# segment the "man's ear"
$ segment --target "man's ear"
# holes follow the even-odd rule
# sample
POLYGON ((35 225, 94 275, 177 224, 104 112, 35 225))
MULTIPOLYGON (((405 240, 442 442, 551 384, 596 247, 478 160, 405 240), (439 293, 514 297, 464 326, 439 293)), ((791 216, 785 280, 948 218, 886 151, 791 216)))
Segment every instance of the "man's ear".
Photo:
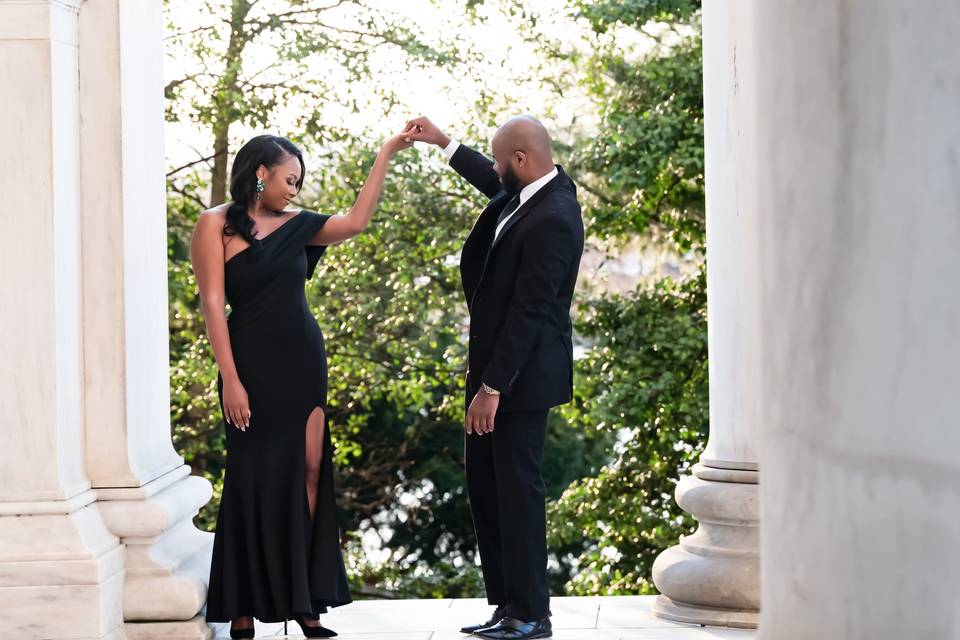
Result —
POLYGON ((520 167, 524 167, 526 164, 526 154, 522 151, 517 151, 513 153, 515 153, 515 157, 520 167))

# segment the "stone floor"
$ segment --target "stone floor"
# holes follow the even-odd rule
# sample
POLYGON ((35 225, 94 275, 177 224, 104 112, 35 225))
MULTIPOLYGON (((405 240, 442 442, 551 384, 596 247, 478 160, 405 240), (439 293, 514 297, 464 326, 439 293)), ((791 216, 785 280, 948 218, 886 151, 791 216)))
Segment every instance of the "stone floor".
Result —
MULTIPOLYGON (((756 639, 756 632, 750 631, 670 623, 653 617, 649 612, 654 596, 612 596, 608 597, 551 597, 553 638, 560 640, 668 640, 756 639)), ((472 637, 458 632, 460 626, 487 618, 492 610, 484 599, 435 599, 437 600, 358 601, 331 611, 321 616, 321 623, 338 632, 338 638, 349 640, 464 640, 472 637)), ((283 636, 283 624, 256 622, 257 638, 283 636)), ((229 638, 229 624, 218 624, 214 626, 216 638, 229 638)), ((291 621, 287 625, 289 637, 302 638, 298 624, 291 621)))

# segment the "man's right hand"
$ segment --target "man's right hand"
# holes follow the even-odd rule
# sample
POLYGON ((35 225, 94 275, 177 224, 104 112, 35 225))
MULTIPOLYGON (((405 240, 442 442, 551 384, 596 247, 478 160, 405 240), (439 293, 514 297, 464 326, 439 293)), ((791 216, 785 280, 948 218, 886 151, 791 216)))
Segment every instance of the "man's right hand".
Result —
POLYGON ((450 142, 450 138, 446 135, 433 123, 427 118, 422 116, 408 121, 403 133, 408 136, 411 140, 423 142, 436 145, 444 149, 450 142))

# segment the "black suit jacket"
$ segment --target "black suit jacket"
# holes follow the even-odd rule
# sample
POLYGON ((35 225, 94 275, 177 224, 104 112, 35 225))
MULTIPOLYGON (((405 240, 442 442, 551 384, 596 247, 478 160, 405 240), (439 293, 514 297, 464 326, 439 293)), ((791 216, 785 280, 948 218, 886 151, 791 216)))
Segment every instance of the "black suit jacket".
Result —
POLYGON ((483 383, 501 391, 499 412, 545 409, 571 401, 573 384, 572 325, 569 314, 584 243, 583 223, 575 185, 558 164, 558 173, 515 212, 493 242, 497 219, 514 194, 505 192, 489 158, 462 144, 450 160, 451 166, 491 200, 475 223, 463 247, 460 265, 462 283, 470 314, 469 355, 465 401, 468 406, 483 383))

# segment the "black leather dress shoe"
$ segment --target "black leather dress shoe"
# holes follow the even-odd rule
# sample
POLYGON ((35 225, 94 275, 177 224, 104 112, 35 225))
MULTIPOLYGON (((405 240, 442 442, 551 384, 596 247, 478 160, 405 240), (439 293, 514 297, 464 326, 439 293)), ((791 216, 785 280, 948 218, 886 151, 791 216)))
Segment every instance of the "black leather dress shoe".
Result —
POLYGON ((231 639, 253 639, 255 636, 255 631, 253 626, 249 627, 243 628, 238 629, 230 628, 230 635, 231 639))
POLYGON ((524 640, 538 638, 547 638, 552 637, 552 627, 549 617, 530 622, 526 622, 509 617, 505 617, 494 626, 477 630, 473 635, 490 640, 524 640))
POLYGON ((505 605, 498 605, 494 611, 490 619, 485 622, 469 626, 465 626, 460 629, 461 632, 467 634, 471 634, 481 629, 493 626, 499 622, 504 617, 505 605))

